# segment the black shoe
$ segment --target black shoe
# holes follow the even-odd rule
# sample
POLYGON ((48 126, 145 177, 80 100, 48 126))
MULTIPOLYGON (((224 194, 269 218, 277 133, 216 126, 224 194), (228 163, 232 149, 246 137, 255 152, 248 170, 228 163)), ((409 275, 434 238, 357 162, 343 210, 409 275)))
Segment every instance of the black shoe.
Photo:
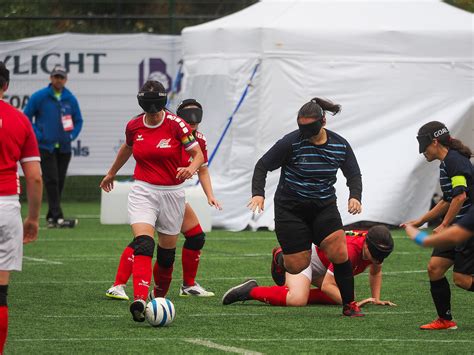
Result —
POLYGON ((222 301, 223 305, 228 305, 239 301, 243 301, 250 300, 250 292, 253 288, 258 287, 257 281, 252 279, 247 281, 230 289, 223 295, 222 301))
POLYGON ((130 311, 132 315, 133 320, 136 322, 144 322, 145 320, 145 312, 146 304, 144 300, 138 299, 131 303, 130 307, 130 311))
POLYGON ((282 248, 280 247, 275 247, 272 251, 272 252, 271 275, 276 285, 281 286, 285 285, 286 280, 286 276, 285 274, 286 272, 283 266, 283 257, 282 248))
POLYGON ((47 221, 47 228, 56 228, 57 226, 57 222, 56 220, 52 218, 48 218, 47 221))
POLYGON ((74 228, 78 223, 79 222, 78 219, 58 219, 56 225, 59 228, 74 228))

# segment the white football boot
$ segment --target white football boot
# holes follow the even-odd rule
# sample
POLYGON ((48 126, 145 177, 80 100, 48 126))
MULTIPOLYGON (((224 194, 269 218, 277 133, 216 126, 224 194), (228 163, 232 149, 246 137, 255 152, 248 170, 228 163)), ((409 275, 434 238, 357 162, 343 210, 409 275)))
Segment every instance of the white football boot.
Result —
POLYGON ((129 300, 129 298, 125 292, 124 287, 126 286, 124 285, 115 285, 117 286, 113 286, 107 290, 105 296, 113 299, 124 300, 129 300))
POLYGON ((205 297, 211 297, 216 295, 212 292, 206 290, 201 286, 197 283, 194 284, 196 285, 190 286, 186 286, 182 285, 180 289, 180 293, 179 295, 184 297, 188 296, 205 297))

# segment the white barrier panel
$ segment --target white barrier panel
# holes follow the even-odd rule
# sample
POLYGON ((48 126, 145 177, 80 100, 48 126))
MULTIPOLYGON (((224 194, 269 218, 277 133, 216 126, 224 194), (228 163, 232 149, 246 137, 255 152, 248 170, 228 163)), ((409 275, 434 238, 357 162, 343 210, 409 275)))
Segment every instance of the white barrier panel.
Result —
POLYGON ((127 207, 128 199, 128 194, 133 182, 126 182, 114 181, 114 189, 108 193, 102 190, 101 195, 101 205, 100 220, 101 224, 129 224, 127 207))
MULTIPOLYGON (((111 192, 107 193, 102 190, 101 195, 101 205, 100 220, 101 224, 128 224, 127 201, 129 192, 133 182, 124 182, 114 181, 114 188, 111 192)), ((206 197, 200 186, 194 186, 185 188, 186 196, 186 201, 190 204, 197 216, 204 232, 209 232, 212 228, 212 222, 211 209, 208 204, 206 197)))

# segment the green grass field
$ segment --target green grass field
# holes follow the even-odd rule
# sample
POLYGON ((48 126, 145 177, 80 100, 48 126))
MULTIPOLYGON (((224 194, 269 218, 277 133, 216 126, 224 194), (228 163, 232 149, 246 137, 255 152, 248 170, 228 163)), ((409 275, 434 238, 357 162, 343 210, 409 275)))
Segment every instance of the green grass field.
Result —
MULTIPOLYGON (((215 231, 208 234, 197 279, 202 285, 216 293, 216 297, 204 299, 178 297, 181 280, 181 260, 178 252, 173 282, 168 296, 175 304, 177 315, 175 321, 166 328, 153 328, 146 323, 133 323, 128 310, 128 302, 105 299, 104 293, 112 283, 121 251, 131 239, 129 226, 104 226, 99 223, 99 205, 90 203, 70 203, 63 206, 67 215, 81 217, 79 226, 72 230, 49 230, 42 227, 38 242, 25 247, 23 272, 13 274, 9 292, 10 329, 5 354, 59 354, 190 353, 393 353, 473 353, 474 329, 473 294, 452 286, 453 313, 460 329, 452 331, 423 332, 417 329, 419 325, 435 318, 436 314, 431 301, 425 267, 431 251, 421 249, 405 237, 401 231, 394 231, 396 250, 385 263, 382 297, 397 303, 399 307, 366 306, 366 317, 349 319, 341 316, 341 308, 334 306, 313 306, 301 308, 274 307, 254 301, 226 306, 221 306, 221 296, 229 288, 249 278, 254 278, 262 285, 271 285, 270 267, 271 249, 277 242, 272 232, 237 232, 215 231)), ((362 274, 355 278, 357 299, 370 297, 367 274, 362 274)), ((133 295, 130 281, 126 293, 133 295)))

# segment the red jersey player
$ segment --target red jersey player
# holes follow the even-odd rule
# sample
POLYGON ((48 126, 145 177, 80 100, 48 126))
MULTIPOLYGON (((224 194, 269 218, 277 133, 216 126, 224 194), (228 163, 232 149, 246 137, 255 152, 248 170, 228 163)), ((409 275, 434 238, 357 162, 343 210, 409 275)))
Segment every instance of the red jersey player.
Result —
MULTIPOLYGON (((192 296, 207 297, 214 296, 214 293, 206 290, 198 284, 195 280, 199 264, 201 252, 205 242, 205 234, 202 229, 198 219, 190 204, 186 203, 184 218, 181 232, 184 234, 185 240, 182 251, 183 284, 180 290, 180 296, 192 296)), ((182 101, 178 107, 176 113, 188 123, 192 130, 193 134, 203 153, 204 163, 199 167, 198 174, 199 180, 208 200, 209 205, 221 210, 221 207, 214 195, 208 168, 207 144, 205 136, 197 130, 203 114, 202 105, 197 101, 193 99, 188 99, 182 101)), ((187 151, 183 149, 183 166, 189 165, 193 159, 187 151)), ((150 295, 152 297, 163 297, 167 290, 159 289, 157 286, 150 295)), ((158 263, 155 261, 154 270, 155 283, 157 284, 157 277, 158 263)))
POLYGON ((157 258, 158 262, 158 287, 168 290, 171 280, 177 239, 182 225, 185 207, 185 199, 183 181, 190 178, 204 162, 203 155, 189 127, 183 120, 164 109, 167 101, 167 93, 162 84, 156 81, 147 81, 140 90, 137 97, 140 105, 145 113, 133 118, 126 126, 126 142, 122 145, 112 166, 100 185, 106 192, 112 191, 114 178, 119 170, 128 160, 133 153, 136 163, 134 174, 135 181, 128 196, 128 214, 134 237, 133 241, 127 246, 122 254, 114 284, 107 294, 113 293, 115 288, 123 288, 131 272, 133 277, 134 301, 129 307, 134 321, 141 322, 145 320, 144 314, 152 270, 151 264, 155 246, 153 237, 156 229, 158 236, 157 258), (182 167, 182 152, 183 146, 194 159, 189 166, 182 167), (133 264, 128 260, 133 258, 133 264))
MULTIPOLYGON (((276 262, 272 262, 272 275, 279 286, 259 287, 255 280, 249 280, 228 290, 223 296, 222 303, 226 305, 239 301, 256 300, 278 306, 304 306, 308 304, 342 304, 341 296, 333 274, 333 266, 321 249, 313 245, 310 266, 299 274, 286 274, 283 278, 275 277, 276 262), (319 288, 311 289, 311 284, 319 288)), ((393 240, 387 228, 383 226, 374 226, 366 233, 359 233, 355 236, 346 234, 348 256, 351 261, 354 276, 361 273, 370 265, 369 277, 372 297, 358 302, 359 307, 369 303, 384 305, 394 305, 391 301, 380 301, 380 295, 382 279, 382 261, 393 251, 393 240)), ((280 247, 274 253, 274 260, 279 258, 280 247)))
POLYGON ((0 354, 2 354, 6 340, 8 328, 7 290, 11 271, 21 271, 22 265, 23 244, 37 240, 42 192, 42 182, 40 164, 40 157, 38 146, 32 126, 27 117, 10 105, 3 101, 3 96, 8 87, 9 81, 9 72, 4 63, 0 61, 0 354), (28 215, 23 224, 21 218, 19 201, 20 183, 17 170, 18 162, 20 162, 25 176, 28 201, 28 215))

